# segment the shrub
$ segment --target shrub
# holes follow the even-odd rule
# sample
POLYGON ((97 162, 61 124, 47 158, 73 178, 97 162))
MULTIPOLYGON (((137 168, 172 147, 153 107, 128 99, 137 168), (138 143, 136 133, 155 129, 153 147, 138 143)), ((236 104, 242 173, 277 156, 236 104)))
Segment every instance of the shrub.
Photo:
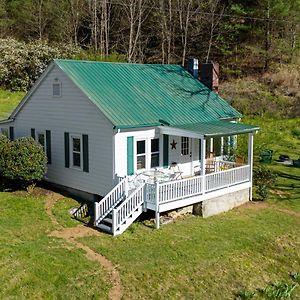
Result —
POLYGON ((14 90, 20 90, 25 91, 29 89, 46 67, 51 60, 55 58, 73 58, 76 53, 78 53, 78 49, 70 46, 66 46, 62 45, 58 46, 51 46, 43 41, 36 41, 28 43, 22 42, 9 38, 7 39, 0 39, 0 85, 7 89, 14 90))
POLYGON ((282 282, 284 283, 272 284, 261 290, 261 294, 262 294, 264 298, 272 300, 275 299, 283 299, 290 298, 293 292, 298 285, 297 283, 286 283, 282 282))
POLYGON ((236 296, 237 296, 237 299, 242 300, 250 300, 254 298, 255 294, 256 293, 251 291, 245 290, 241 290, 243 291, 239 291, 236 296))
POLYGON ((21 185, 25 187, 31 184, 35 181, 41 180, 46 172, 46 167, 47 159, 42 146, 31 138, 25 137, 26 138, 21 138, 11 142, 5 143, 5 145, 0 148, 0 173, 3 178, 9 180, 13 182, 17 185, 21 185))
POLYGON ((261 198, 263 200, 267 199, 268 197, 269 188, 276 183, 277 176, 274 172, 269 169, 268 169, 263 166, 255 166, 253 170, 253 183, 256 189, 257 193, 261 198))

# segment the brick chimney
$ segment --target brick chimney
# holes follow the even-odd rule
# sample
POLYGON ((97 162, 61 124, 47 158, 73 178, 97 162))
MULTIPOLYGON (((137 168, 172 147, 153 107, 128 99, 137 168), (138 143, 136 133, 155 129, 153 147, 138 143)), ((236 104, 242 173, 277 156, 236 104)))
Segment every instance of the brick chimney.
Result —
POLYGON ((204 84, 211 90, 217 93, 218 93, 219 83, 219 65, 218 63, 210 62, 209 63, 205 63, 201 64, 200 69, 200 81, 204 84))

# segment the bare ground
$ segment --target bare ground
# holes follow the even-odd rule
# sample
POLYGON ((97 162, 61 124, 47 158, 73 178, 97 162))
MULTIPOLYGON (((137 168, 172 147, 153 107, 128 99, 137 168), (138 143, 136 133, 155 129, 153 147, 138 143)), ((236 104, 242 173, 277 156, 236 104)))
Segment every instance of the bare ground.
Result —
POLYGON ((67 228, 62 227, 58 222, 52 212, 52 209, 56 201, 65 197, 57 193, 51 192, 46 194, 45 209, 52 222, 55 226, 59 227, 59 229, 54 231, 49 234, 52 236, 64 239, 66 242, 71 244, 75 247, 84 251, 86 256, 89 260, 98 262, 108 273, 111 279, 112 287, 109 293, 109 299, 116 300, 121 299, 122 295, 121 288, 121 282, 119 273, 114 265, 105 257, 79 242, 77 239, 88 236, 99 236, 102 234, 97 231, 89 227, 79 225, 75 227, 67 228))

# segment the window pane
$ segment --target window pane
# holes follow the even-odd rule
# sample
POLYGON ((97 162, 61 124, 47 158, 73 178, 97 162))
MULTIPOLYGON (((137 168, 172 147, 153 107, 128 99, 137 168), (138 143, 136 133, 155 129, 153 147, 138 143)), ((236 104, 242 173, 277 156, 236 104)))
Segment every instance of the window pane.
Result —
POLYGON ((151 142, 151 152, 158 152, 159 150, 159 139, 152 139, 151 142))
POLYGON ((145 152, 145 142, 144 140, 142 141, 137 141, 137 154, 144 154, 145 152))
POLYGON ((73 138, 73 151, 79 152, 81 151, 80 147, 81 149, 80 144, 80 139, 78 138, 73 138))
POLYGON ((54 83, 53 86, 53 96, 60 96, 60 84, 58 83, 54 83))
POLYGON ((137 159, 137 169, 145 169, 146 165, 145 166, 146 160, 146 156, 144 155, 140 155, 142 156, 138 156, 137 159))
POLYGON ((73 166, 81 167, 81 162, 80 153, 74 153, 73 151, 73 166))
POLYGON ((154 168, 159 166, 159 153, 155 153, 157 154, 152 154, 151 157, 151 168, 154 168))
POLYGON ((187 137, 182 137, 181 140, 181 154, 184 155, 188 155, 189 153, 189 138, 187 137))
POLYGON ((38 141, 44 148, 45 144, 45 135, 43 134, 38 134, 38 141))

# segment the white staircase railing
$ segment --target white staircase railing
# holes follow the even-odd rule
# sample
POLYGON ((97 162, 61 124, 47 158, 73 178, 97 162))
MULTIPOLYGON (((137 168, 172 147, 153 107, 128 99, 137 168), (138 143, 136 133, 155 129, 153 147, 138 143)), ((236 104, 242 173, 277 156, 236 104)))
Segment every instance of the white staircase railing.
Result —
POLYGON ((127 177, 124 177, 103 199, 99 202, 95 202, 95 225, 97 226, 113 209, 116 205, 122 201, 125 197, 127 186, 128 181, 127 177))
POLYGON ((112 211, 112 231, 113 235, 116 235, 118 230, 120 230, 121 226, 125 224, 125 228, 121 231, 123 232, 137 217, 142 211, 141 207, 144 202, 145 190, 145 183, 143 183, 127 198, 125 199, 123 203, 112 211), (134 212, 138 210, 139 208, 138 214, 133 217, 134 212), (131 218, 132 218, 131 222, 126 223, 130 217, 131 218))

